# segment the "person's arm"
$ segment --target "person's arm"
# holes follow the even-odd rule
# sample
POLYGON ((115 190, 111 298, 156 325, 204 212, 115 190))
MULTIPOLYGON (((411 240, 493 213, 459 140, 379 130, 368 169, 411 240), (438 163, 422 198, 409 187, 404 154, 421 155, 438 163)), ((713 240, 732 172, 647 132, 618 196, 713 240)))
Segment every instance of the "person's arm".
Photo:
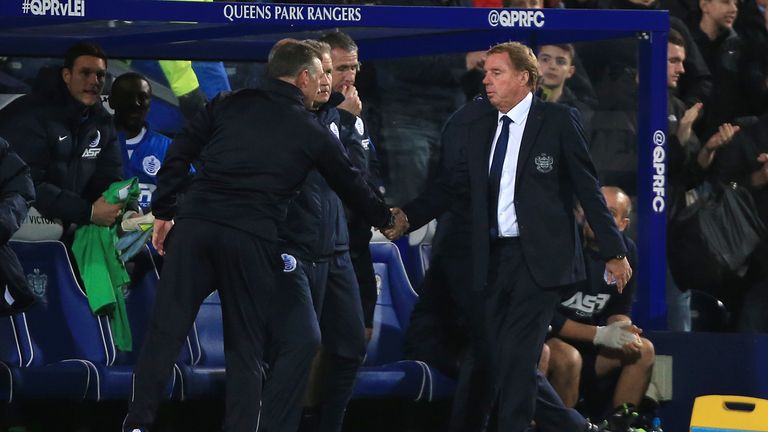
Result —
POLYGON ((197 159, 204 146, 209 142, 213 135, 216 108, 224 96, 217 96, 200 111, 175 137, 168 147, 162 166, 156 177, 157 187, 152 197, 151 209, 156 219, 168 221, 172 220, 176 213, 177 208, 177 197, 187 184, 191 163, 197 159))
POLYGON ((342 143, 326 130, 322 138, 322 148, 316 161, 316 168, 345 204, 363 216, 372 226, 379 227, 392 226, 390 209, 384 203, 367 184, 358 170, 352 166, 351 162, 342 148, 342 143))
POLYGON ((19 228, 27 214, 30 203, 35 199, 34 186, 30 176, 29 169, 19 157, 9 149, 9 144, 0 138, 0 245, 5 244, 19 228))

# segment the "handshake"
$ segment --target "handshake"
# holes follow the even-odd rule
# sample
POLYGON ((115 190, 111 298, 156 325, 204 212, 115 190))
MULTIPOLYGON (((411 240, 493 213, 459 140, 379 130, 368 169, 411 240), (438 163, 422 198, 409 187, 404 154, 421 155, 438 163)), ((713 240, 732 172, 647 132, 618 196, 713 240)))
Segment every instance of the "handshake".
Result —
POLYGON ((388 224, 379 230, 385 235, 385 237, 391 241, 396 240, 406 233, 410 227, 407 216, 400 207, 390 208, 391 217, 388 224))

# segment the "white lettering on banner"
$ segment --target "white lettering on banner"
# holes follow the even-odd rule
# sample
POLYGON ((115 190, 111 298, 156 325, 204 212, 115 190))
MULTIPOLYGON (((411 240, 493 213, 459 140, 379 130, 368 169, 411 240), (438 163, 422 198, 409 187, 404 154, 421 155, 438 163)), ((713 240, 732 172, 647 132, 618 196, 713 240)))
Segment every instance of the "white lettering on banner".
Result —
POLYGON ((85 16, 85 0, 22 0, 22 13, 43 16, 60 16, 81 17, 85 16))
POLYGON ((653 141, 655 145, 652 152, 653 160, 652 191, 654 195, 652 202, 652 208, 655 213, 660 213, 664 211, 665 207, 665 165, 666 153, 663 146, 666 141, 665 133, 660 130, 656 130, 653 135, 653 141))
POLYGON ((500 11, 494 10, 490 10, 488 17, 488 21, 491 26, 495 27, 500 25, 503 27, 543 27, 545 22, 545 17, 544 12, 532 10, 504 10, 500 11))
MULTIPOLYGON (((242 20, 283 20, 294 21, 299 20, 322 21, 353 22, 361 20, 361 9, 357 7, 327 6, 281 5, 272 5, 244 4, 226 4, 223 8, 223 14, 229 21, 242 20)), ((34 0, 24 0, 27 1, 36 1, 34 0)))

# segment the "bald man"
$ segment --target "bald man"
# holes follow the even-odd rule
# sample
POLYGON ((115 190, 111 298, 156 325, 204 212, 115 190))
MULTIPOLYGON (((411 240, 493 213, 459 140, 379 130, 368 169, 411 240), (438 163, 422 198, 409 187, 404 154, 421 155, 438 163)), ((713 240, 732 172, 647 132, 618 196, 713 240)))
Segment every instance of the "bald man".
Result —
MULTIPOLYGON (((561 397, 566 406, 573 407, 579 399, 580 387, 584 392, 584 396, 590 416, 602 414, 606 400, 593 396, 605 393, 603 385, 618 371, 618 379, 612 401, 615 417, 613 422, 639 418, 634 413, 647 390, 655 357, 652 343, 647 339, 640 337, 641 330, 631 322, 631 309, 636 286, 636 278, 632 278, 622 292, 618 291, 615 282, 604 274, 604 261, 599 258, 599 251, 592 228, 585 221, 582 231, 583 248, 587 277, 585 281, 575 284, 572 295, 559 305, 553 318, 551 336, 546 343, 550 350, 550 359, 546 372, 552 385, 561 397)), ((608 208, 618 228, 622 232, 630 225, 631 199, 620 187, 601 187, 608 208)), ((625 237, 630 265, 635 269, 637 250, 631 239, 625 237)))

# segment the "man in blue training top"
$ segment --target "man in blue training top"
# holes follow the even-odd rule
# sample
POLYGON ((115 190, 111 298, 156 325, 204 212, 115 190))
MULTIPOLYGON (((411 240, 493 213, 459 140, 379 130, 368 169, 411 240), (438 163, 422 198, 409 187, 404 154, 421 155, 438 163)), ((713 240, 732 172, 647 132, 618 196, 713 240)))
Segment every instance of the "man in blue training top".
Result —
POLYGON ((156 187, 156 175, 160 169, 171 139, 150 129, 146 121, 152 96, 152 89, 150 83, 142 74, 130 72, 117 77, 113 83, 109 103, 110 107, 114 110, 114 120, 117 131, 123 159, 123 172, 125 178, 138 177, 141 190, 139 204, 144 214, 149 211, 152 194, 156 187))

